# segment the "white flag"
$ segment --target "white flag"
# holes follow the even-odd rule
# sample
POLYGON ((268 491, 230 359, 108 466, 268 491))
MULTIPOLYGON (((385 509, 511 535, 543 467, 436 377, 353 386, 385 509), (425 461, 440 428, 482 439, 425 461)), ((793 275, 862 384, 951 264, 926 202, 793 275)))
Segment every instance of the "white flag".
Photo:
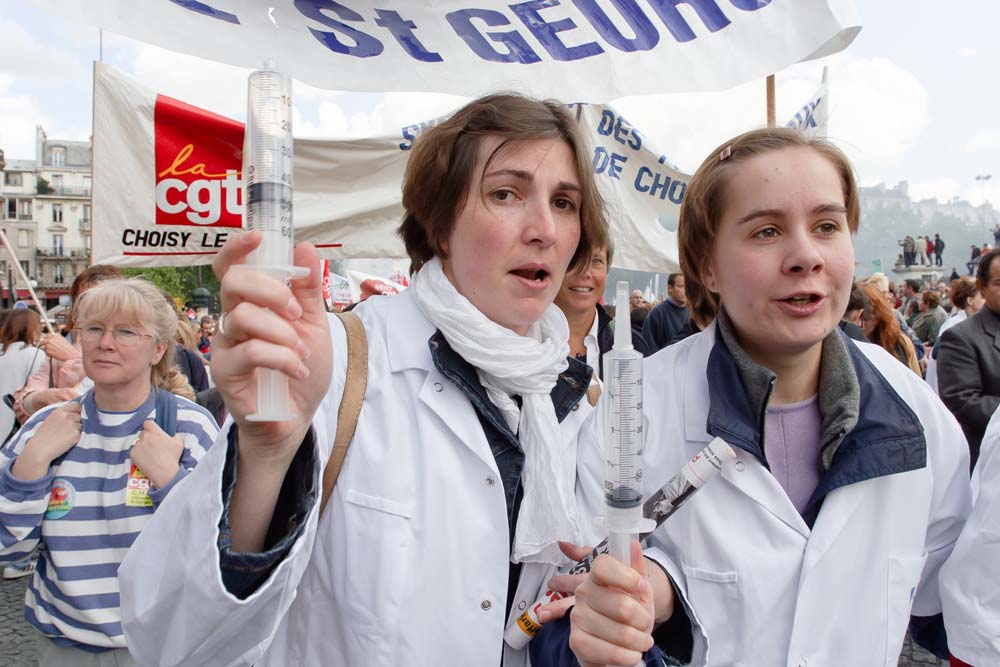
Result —
POLYGON ((73 24, 91 25, 172 50, 243 67, 260 68, 265 58, 273 58, 282 70, 302 81, 326 89, 380 92, 391 91, 443 92, 469 96, 500 90, 511 90, 573 102, 604 102, 628 95, 725 89, 778 71, 794 63, 840 51, 853 41, 861 26, 852 0, 700 0, 649 2, 609 2, 557 0, 439 0, 419 2, 392 0, 141 0, 35 0, 52 13, 73 24))

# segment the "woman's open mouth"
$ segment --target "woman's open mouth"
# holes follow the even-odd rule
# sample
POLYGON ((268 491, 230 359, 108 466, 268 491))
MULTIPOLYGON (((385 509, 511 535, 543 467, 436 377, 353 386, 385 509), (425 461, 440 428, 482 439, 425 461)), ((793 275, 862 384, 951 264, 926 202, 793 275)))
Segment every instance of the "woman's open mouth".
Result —
POLYGON ((529 266, 512 270, 510 273, 520 279, 522 283, 534 289, 542 288, 548 286, 550 275, 549 271, 543 268, 529 266))
POLYGON ((781 306, 783 311, 793 315, 800 316, 810 315, 817 312, 826 299, 823 295, 812 293, 802 293, 793 295, 777 301, 781 306))

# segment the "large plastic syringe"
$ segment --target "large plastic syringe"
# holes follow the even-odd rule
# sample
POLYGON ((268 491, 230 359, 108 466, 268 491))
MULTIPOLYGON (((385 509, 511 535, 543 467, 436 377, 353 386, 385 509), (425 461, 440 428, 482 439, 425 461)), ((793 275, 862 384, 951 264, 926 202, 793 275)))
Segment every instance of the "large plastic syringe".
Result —
MULTIPOLYGON (((251 72, 248 82, 248 114, 244 145, 244 173, 245 230, 259 230, 263 238, 260 244, 249 256, 247 265, 257 271, 286 282, 308 275, 308 269, 293 266, 293 203, 292 79, 276 69, 274 61, 267 60, 263 69, 251 72)), ((257 369, 258 397, 257 412, 247 417, 252 421, 285 421, 295 416, 290 404, 288 377, 279 371, 267 369, 257 369)))
POLYGON ((643 497, 642 488, 643 466, 642 370, 643 356, 632 345, 628 281, 618 281, 617 288, 614 345, 604 356, 605 408, 605 494, 606 512, 604 526, 609 532, 608 547, 611 555, 626 564, 630 564, 630 543, 639 533, 651 530, 651 522, 643 519, 643 497))

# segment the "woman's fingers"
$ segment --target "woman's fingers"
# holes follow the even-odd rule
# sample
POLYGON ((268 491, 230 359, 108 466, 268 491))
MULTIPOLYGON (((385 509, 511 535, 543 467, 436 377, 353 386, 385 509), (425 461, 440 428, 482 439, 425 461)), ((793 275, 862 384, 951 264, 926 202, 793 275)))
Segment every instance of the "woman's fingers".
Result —
POLYGON ((246 263, 247 257, 260 243, 262 238, 260 232, 253 230, 230 236, 212 261, 213 271, 221 282, 233 265, 246 263))
POLYGON ((265 308, 260 307, 249 302, 242 302, 226 314, 225 337, 219 342, 223 346, 232 347, 250 339, 254 339, 296 350, 302 360, 309 356, 309 349, 303 344, 297 331, 286 319, 265 308))
POLYGON ((559 547, 563 554, 575 561, 580 561, 587 557, 593 550, 593 547, 573 544, 574 543, 559 541, 559 547))
POLYGON ((584 606, 577 604, 571 613, 572 626, 569 645, 582 664, 619 665, 635 665, 642 662, 642 654, 652 646, 652 638, 646 633, 641 633, 634 628, 611 622, 607 619, 594 614, 584 606))
POLYGON ((274 344, 258 339, 249 339, 225 350, 226 363, 224 372, 213 365, 213 372, 220 381, 224 379, 223 375, 230 377, 248 377, 253 375, 256 369, 261 368, 277 370, 294 379, 304 379, 310 376, 310 370, 303 362, 298 352, 284 346, 274 344))
POLYGON ((226 334, 229 326, 228 314, 243 302, 249 302, 260 307, 269 309, 288 320, 295 320, 302 316, 302 308, 290 289, 283 281, 254 270, 246 266, 231 266, 221 280, 220 291, 222 312, 227 313, 226 334))
POLYGON ((554 620, 562 618, 575 604, 575 596, 569 594, 569 596, 543 606, 538 611, 538 617, 540 622, 544 624, 554 620))
POLYGON ((569 594, 573 594, 578 586, 582 584, 587 578, 587 574, 578 574, 574 575, 560 575, 552 577, 548 583, 548 588, 553 591, 569 594))
POLYGON ((320 261, 314 246, 308 243, 303 243, 295 246, 293 255, 295 265, 309 270, 309 276, 292 282, 291 287, 292 294, 301 306, 304 312, 308 314, 321 314, 325 317, 326 307, 322 291, 322 277, 320 273, 320 261))
POLYGON ((603 554, 594 560, 591 571, 591 576, 595 584, 604 587, 614 587, 631 594, 642 592, 641 587, 645 586, 644 577, 640 573, 609 555, 603 554))

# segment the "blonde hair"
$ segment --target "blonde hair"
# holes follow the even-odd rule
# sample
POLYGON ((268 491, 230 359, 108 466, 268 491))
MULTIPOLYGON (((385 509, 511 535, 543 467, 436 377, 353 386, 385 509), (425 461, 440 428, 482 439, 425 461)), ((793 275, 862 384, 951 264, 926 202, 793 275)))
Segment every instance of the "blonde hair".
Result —
POLYGON ((174 306, 154 284, 142 278, 103 280, 80 296, 75 308, 75 322, 95 321, 100 322, 117 316, 126 321, 149 330, 156 344, 165 343, 165 349, 161 358, 151 369, 151 381, 154 386, 193 400, 195 395, 187 379, 174 364, 177 323, 174 306))
POLYGON ((834 167, 841 179, 848 227, 852 234, 857 231, 860 218, 859 192, 852 167, 843 152, 832 144, 822 139, 810 139, 796 130, 785 128, 764 128, 746 132, 719 146, 705 159, 690 181, 685 191, 679 217, 677 237, 681 272, 686 277, 685 289, 690 314, 697 324, 704 328, 714 319, 720 307, 719 298, 703 282, 705 262, 711 255, 724 210, 725 188, 743 163, 758 156, 781 150, 796 148, 809 148, 824 158, 834 167))
POLYGON ((889 280, 882 272, 876 272, 858 282, 859 285, 873 285, 884 292, 889 290, 889 280))

